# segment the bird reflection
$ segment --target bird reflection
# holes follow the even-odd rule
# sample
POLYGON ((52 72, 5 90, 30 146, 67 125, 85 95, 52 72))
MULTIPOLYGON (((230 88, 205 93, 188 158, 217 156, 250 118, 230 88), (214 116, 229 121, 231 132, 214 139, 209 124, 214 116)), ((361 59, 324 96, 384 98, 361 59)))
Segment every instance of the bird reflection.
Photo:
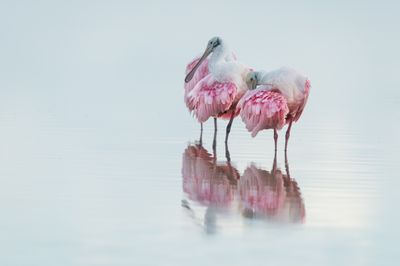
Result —
POLYGON ((239 191, 241 203, 242 215, 248 218, 265 218, 269 220, 273 220, 283 222, 304 222, 305 216, 305 208, 303 200, 301 196, 300 188, 295 180, 290 177, 289 166, 285 153, 285 163, 286 173, 284 173, 277 167, 276 156, 276 152, 275 154, 271 171, 267 171, 259 168, 254 164, 250 165, 244 172, 240 179, 239 186, 239 191))
POLYGON ((183 189, 189 200, 182 200, 182 206, 193 219, 209 233, 216 233, 217 218, 233 209, 238 211, 244 218, 253 218, 285 223, 302 223, 305 219, 305 207, 298 183, 290 176, 288 160, 285 153, 285 171, 281 170, 277 165, 276 152, 270 171, 259 168, 253 163, 247 167, 241 177, 236 168, 232 166, 229 151, 226 149, 226 160, 222 162, 217 162, 216 152, 210 153, 200 144, 187 145, 183 155, 182 167, 183 189), (207 209, 199 216, 202 208, 191 208, 190 202, 199 204, 207 209))
POLYGON ((239 175, 238 171, 231 166, 230 162, 222 163, 217 163, 216 159, 217 158, 208 153, 208 151, 200 145, 189 145, 186 149, 183 155, 183 165, 182 169, 183 183, 183 190, 188 195, 190 200, 193 200, 205 205, 211 204, 222 207, 227 206, 231 203, 239 175))
MULTIPOLYGON (((217 213, 222 212, 228 208, 233 201, 237 185, 237 181, 240 176, 239 172, 231 165, 230 159, 224 162, 217 162, 215 150, 212 156, 202 145, 189 145, 185 150, 183 154, 183 164, 182 168, 183 186, 183 190, 187 195, 189 199, 207 207, 204 217, 204 223, 206 232, 211 233, 215 231, 216 225, 217 213)), ((195 219, 195 215, 187 200, 182 200, 182 206, 187 209, 191 216, 195 219)))

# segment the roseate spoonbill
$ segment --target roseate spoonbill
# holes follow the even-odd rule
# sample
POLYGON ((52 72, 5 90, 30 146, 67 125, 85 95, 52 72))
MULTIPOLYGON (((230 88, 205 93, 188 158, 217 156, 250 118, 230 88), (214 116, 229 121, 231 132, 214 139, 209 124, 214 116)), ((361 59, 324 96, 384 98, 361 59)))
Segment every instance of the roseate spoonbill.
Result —
POLYGON ((303 111, 308 99, 310 88, 310 81, 304 76, 292 68, 285 67, 271 72, 255 71, 247 74, 246 81, 250 89, 243 97, 238 105, 238 109, 241 109, 241 116, 248 130, 252 132, 252 137, 256 136, 259 131, 265 129, 274 129, 275 151, 277 148, 277 140, 278 136, 277 131, 281 129, 285 124, 289 124, 286 132, 285 145, 285 151, 286 151, 292 125, 293 122, 297 122, 303 111))
POLYGON ((245 79, 250 70, 239 62, 234 60, 227 61, 226 58, 231 53, 224 40, 219 37, 213 37, 209 41, 203 54, 197 63, 187 75, 185 79, 186 84, 194 78, 196 72, 208 55, 212 54, 208 61, 208 68, 210 73, 200 80, 188 94, 189 106, 193 106, 193 111, 199 122, 202 123, 214 116, 214 136, 213 147, 216 147, 216 139, 217 125, 216 118, 221 117, 229 120, 226 130, 225 144, 227 144, 228 139, 234 117, 239 113, 236 109, 237 103, 247 90, 247 86, 245 79))
MULTIPOLYGON (((188 95, 190 92, 196 85, 199 81, 209 74, 208 61, 208 59, 204 59, 204 61, 200 66, 199 64, 198 69, 194 74, 191 80, 187 82, 184 83, 184 101, 190 113, 191 112, 195 109, 191 101, 189 101, 188 95)), ((188 64, 186 68, 185 75, 188 75, 190 71, 192 71, 194 68, 199 62, 201 57, 197 56, 188 64)), ((236 56, 232 53, 226 55, 225 60, 228 61, 236 60, 236 56)), ((203 123, 200 123, 201 127, 200 140, 200 144, 202 144, 203 123)))

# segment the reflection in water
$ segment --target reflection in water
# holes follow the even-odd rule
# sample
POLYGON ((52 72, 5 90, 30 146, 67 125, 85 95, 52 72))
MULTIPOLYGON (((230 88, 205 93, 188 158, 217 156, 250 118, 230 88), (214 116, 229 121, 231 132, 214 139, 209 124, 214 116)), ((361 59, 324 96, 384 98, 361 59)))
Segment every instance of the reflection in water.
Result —
MULTIPOLYGON (((218 212, 225 210, 230 206, 233 201, 239 176, 239 172, 231 165, 230 161, 222 163, 217 163, 215 153, 212 155, 200 145, 189 145, 186 149, 183 155, 183 164, 182 168, 183 184, 183 190, 188 195, 189 199, 207 207, 204 217, 204 223, 207 232, 214 232, 216 224, 216 216, 218 212)), ((182 206, 186 208, 192 217, 195 218, 195 214, 186 200, 182 200, 182 206)))
POLYGON ((305 217, 305 208, 297 182, 290 177, 287 159, 286 162, 286 174, 283 174, 281 170, 276 167, 276 153, 271 172, 258 168, 253 164, 246 169, 240 179, 239 186, 239 191, 243 216, 250 218, 259 217, 284 222, 303 222, 305 217))
POLYGON ((189 145, 185 151, 183 157, 183 165, 182 169, 183 181, 183 191, 188 194, 189 199, 193 200, 205 205, 226 206, 232 202, 234 192, 239 176, 238 171, 231 166, 230 163, 222 164, 217 164, 215 157, 208 153, 206 149, 199 145, 189 145))
POLYGON ((206 207, 205 213, 203 218, 197 218, 194 210, 190 205, 189 201, 182 199, 182 206, 187 210, 188 214, 200 224, 205 226, 206 232, 211 233, 216 231, 217 215, 226 213, 232 208, 236 209, 243 217, 250 218, 259 218, 279 222, 287 222, 291 223, 304 222, 305 216, 305 208, 298 184, 295 180, 291 178, 289 171, 289 165, 285 157, 285 174, 277 167, 276 154, 273 163, 271 172, 258 168, 253 162, 244 172, 242 176, 231 164, 228 150, 225 162, 217 162, 215 152, 212 156, 205 148, 200 145, 189 145, 185 150, 183 154, 183 164, 182 168, 183 186, 183 190, 190 200, 206 207))

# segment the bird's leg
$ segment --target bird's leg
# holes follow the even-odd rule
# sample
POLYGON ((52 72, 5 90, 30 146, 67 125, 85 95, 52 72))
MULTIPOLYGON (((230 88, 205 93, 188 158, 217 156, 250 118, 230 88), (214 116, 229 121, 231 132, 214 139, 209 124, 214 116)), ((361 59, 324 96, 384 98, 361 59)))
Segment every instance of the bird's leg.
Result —
POLYGON ((201 145, 202 147, 202 142, 203 128, 203 123, 201 123, 200 140, 199 138, 200 147, 201 145))
POLYGON ((216 144, 217 130, 217 119, 218 118, 214 117, 214 131, 213 146, 213 150, 217 149, 216 148, 216 144))
POLYGON ((233 110, 229 121, 227 125, 226 129, 225 144, 227 144, 229 136, 231 129, 231 128, 235 114, 235 110, 233 110))
POLYGON ((228 140, 231 129, 231 128, 233 121, 235 113, 236 112, 232 111, 232 115, 231 115, 230 119, 226 128, 225 145, 225 149, 226 157, 230 159, 230 154, 228 146, 228 140))
POLYGON ((225 155, 228 162, 230 163, 231 160, 230 155, 228 144, 229 143, 225 142, 225 155))
POLYGON ((290 177, 289 164, 287 156, 287 152, 285 149, 285 163, 286 173, 288 177, 289 179, 290 177))
POLYGON ((274 129, 274 137, 275 149, 275 153, 277 150, 277 144, 278 134, 276 129, 274 129))
POLYGON ((287 129, 285 137, 285 152, 287 151, 288 139, 289 141, 290 133, 291 129, 293 120, 292 119, 289 123, 288 129, 287 129))

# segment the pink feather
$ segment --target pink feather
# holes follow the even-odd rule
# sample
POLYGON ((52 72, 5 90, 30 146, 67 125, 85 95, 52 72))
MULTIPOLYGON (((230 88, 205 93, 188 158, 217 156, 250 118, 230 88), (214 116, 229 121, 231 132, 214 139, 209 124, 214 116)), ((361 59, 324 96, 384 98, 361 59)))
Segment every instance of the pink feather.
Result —
POLYGON ((194 107, 194 113, 199 122, 205 122, 208 118, 213 117, 223 116, 227 113, 234 103, 237 95, 237 89, 236 85, 232 82, 219 82, 214 79, 211 74, 203 78, 188 95, 189 101, 189 105, 194 107))
MULTIPOLYGON (((188 95, 194 88, 200 80, 201 80, 209 74, 209 70, 208 66, 209 64, 209 60, 207 57, 198 68, 189 82, 185 83, 184 84, 184 100, 187 107, 188 107, 189 111, 193 111, 194 107, 190 104, 193 103, 188 99, 188 95)), ((201 57, 202 56, 197 56, 188 64, 186 68, 185 75, 187 75, 194 67, 199 61, 201 57)), ((232 51, 231 56, 232 60, 236 61, 237 60, 236 56, 232 51)))
MULTIPOLYGON (((189 110, 189 111, 193 111, 194 107, 189 103, 191 103, 188 98, 188 94, 189 94, 191 90, 193 90, 197 83, 202 79, 209 74, 208 63, 208 59, 205 59, 201 65, 198 68, 193 77, 189 82, 185 83, 184 84, 184 88, 185 90, 184 95, 184 99, 185 103, 189 110)), ((187 75, 194 67, 198 62, 200 60, 200 56, 194 59, 187 65, 185 73, 187 75)))
POLYGON ((309 80, 307 79, 304 85, 304 97, 302 101, 299 105, 298 108, 295 113, 293 121, 297 122, 301 115, 303 111, 308 100, 309 92, 310 92, 311 84, 309 80))
POLYGON ((289 112, 289 109, 285 97, 279 92, 275 90, 266 90, 263 86, 259 89, 248 91, 239 102, 238 105, 242 119, 245 124, 247 129, 251 132, 252 137, 255 137, 260 130, 273 128, 280 129, 286 124, 286 117, 289 112))

